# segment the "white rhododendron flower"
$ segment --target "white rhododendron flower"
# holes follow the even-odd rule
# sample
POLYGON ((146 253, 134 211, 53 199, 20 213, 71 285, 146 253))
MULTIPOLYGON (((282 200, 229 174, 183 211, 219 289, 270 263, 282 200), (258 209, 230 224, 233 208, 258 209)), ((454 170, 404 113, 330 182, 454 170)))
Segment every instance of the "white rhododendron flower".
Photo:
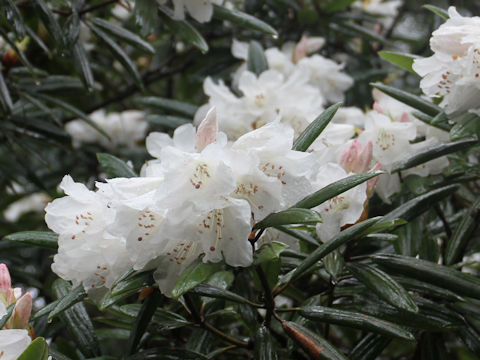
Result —
MULTIPOLYGON (((174 9, 174 19, 181 20, 185 19, 185 8, 191 16, 196 20, 202 23, 210 21, 213 14, 213 4, 220 5, 223 3, 223 0, 172 0, 174 9)), ((167 0, 156 0, 161 4, 167 3, 167 0)))
POLYGON ((110 137, 110 140, 83 120, 73 120, 65 125, 65 129, 72 137, 74 146, 79 146, 83 143, 97 143, 109 149, 114 149, 119 146, 134 147, 140 141, 144 139, 148 126, 148 124, 144 118, 145 116, 143 112, 134 110, 130 110, 119 113, 111 113, 107 114, 104 110, 98 110, 90 114, 90 119, 110 137))
POLYGON ((30 212, 41 212, 45 206, 51 199, 47 194, 43 193, 33 193, 35 194, 28 195, 14 202, 8 206, 5 210, 3 214, 6 220, 10 222, 15 222, 24 214, 30 212))
POLYGON ((431 34, 430 45, 434 53, 431 57, 414 60, 413 69, 423 78, 420 85, 424 93, 431 97, 442 98, 440 105, 449 114, 466 111, 478 112, 480 108, 477 100, 480 95, 480 43, 479 39, 480 29, 480 17, 464 17, 458 14, 455 7, 449 7, 448 12, 450 18, 431 34))
POLYGON ((25 350, 32 341, 29 335, 27 330, 21 329, 12 329, 10 330, 0 330, 0 359, 5 360, 17 360, 20 356, 25 350))

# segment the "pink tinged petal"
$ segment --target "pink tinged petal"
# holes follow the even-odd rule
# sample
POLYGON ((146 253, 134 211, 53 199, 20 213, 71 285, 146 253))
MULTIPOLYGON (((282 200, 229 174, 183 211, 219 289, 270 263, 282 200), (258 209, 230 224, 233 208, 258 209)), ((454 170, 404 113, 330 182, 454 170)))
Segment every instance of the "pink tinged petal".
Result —
POLYGON ((355 163, 354 164, 353 172, 358 173, 362 173, 367 171, 372 160, 373 152, 373 144, 371 140, 370 139, 367 143, 359 153, 355 163))
MULTIPOLYGON (((378 176, 367 181, 367 196, 369 197, 373 192, 378 181, 378 176)), ((381 163, 379 162, 378 161, 372 170, 373 171, 380 170, 381 168, 381 163)))
POLYGON ((10 275, 8 269, 6 265, 2 263, 1 265, 0 263, 0 301, 3 297, 7 303, 6 305, 9 305, 11 301, 12 296, 11 281, 10 275))
POLYGON ((11 324, 10 328, 17 329, 23 329, 27 327, 28 321, 30 317, 32 309, 32 298, 31 294, 27 292, 16 302, 14 310, 12 317, 9 321, 11 324))
POLYGON ((198 151, 200 152, 208 145, 212 143, 216 140, 218 133, 218 125, 216 113, 216 108, 212 107, 208 112, 204 120, 200 124, 197 131, 196 146, 198 151))
POLYGON ((411 122, 409 116, 407 112, 403 112, 403 113, 401 117, 400 122, 411 122))
POLYGON ((383 111, 381 107, 378 102, 375 101, 373 105, 373 109, 379 113, 383 113, 383 111))
POLYGON ((293 63, 296 63, 307 55, 308 42, 308 38, 306 36, 302 36, 301 40, 299 42, 296 46, 294 51, 292 55, 292 59, 293 63))
POLYGON ((348 172, 353 172, 354 167, 362 147, 361 143, 356 139, 354 139, 353 143, 344 151, 341 157, 340 161, 340 165, 348 172))

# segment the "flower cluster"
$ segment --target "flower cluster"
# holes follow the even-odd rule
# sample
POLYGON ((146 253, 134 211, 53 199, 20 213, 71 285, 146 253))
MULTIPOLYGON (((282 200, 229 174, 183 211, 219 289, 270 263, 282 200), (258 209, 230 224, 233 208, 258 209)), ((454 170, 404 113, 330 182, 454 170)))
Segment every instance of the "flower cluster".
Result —
MULTIPOLYGON (((211 109, 196 131, 190 123, 177 128, 172 139, 165 133, 151 133, 146 141, 148 151, 155 158, 144 165, 140 178, 113 178, 104 183, 97 183, 96 193, 66 176, 60 186, 68 196, 55 200, 46 207, 46 221, 49 227, 59 235, 59 248, 51 268, 61 277, 71 281, 76 285, 81 283, 88 290, 110 286, 126 270, 156 269, 154 277, 163 293, 169 294, 180 272, 201 255, 204 261, 217 262, 223 260, 231 266, 249 266, 252 261, 252 248, 248 239, 253 225, 269 214, 290 207, 307 195, 336 180, 346 177, 349 173, 336 163, 321 163, 319 153, 307 153, 291 150, 295 133, 290 126, 276 121, 248 133, 229 143, 225 134, 217 131, 215 109, 211 109)), ((341 226, 354 223, 361 216, 366 198, 366 183, 320 205, 316 210, 325 214, 324 222, 318 226, 320 238, 325 241, 340 231, 341 226)), ((293 239, 268 230, 262 242, 276 240, 293 243, 293 239)))
POLYGON ((11 279, 8 269, 5 264, 0 264, 0 319, 7 314, 7 308, 14 303, 14 309, 9 319, 0 331, 0 359, 5 360, 16 360, 28 346, 32 340, 29 331, 28 321, 30 317, 32 308, 32 296, 28 292, 21 296, 21 290, 17 288, 14 290, 11 286, 11 279))
POLYGON ((431 97, 441 99, 440 106, 444 108, 447 114, 455 114, 461 112, 469 111, 480 114, 480 108, 478 104, 478 98, 480 94, 480 17, 461 17, 454 7, 449 7, 448 12, 450 18, 431 34, 430 45, 434 54, 427 58, 414 59, 413 69, 423 78, 420 85, 424 93, 431 97))

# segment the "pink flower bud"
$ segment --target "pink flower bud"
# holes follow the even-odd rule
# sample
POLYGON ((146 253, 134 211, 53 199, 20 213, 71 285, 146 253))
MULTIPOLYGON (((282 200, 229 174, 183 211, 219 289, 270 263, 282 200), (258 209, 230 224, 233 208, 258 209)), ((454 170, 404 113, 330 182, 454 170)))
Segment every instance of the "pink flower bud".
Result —
POLYGON ((13 300, 13 291, 11 287, 11 280, 9 272, 7 266, 1 262, 0 267, 0 301, 4 302, 7 306, 11 304, 13 300))
POLYGON ((340 161, 340 165, 348 172, 361 173, 368 171, 370 164, 372 160, 373 152, 373 146, 370 140, 362 149, 362 144, 355 138, 350 147, 346 149, 343 153, 340 161))
POLYGON ((25 329, 27 326, 31 315, 32 309, 32 298, 31 294, 27 292, 23 296, 19 298, 15 304, 15 307, 12 316, 9 320, 9 328, 14 329, 25 329))
POLYGON ((383 113, 383 111, 381 107, 377 101, 375 101, 373 105, 373 110, 377 111, 379 113, 383 113))
POLYGON ((405 122, 410 122, 410 118, 407 112, 403 112, 401 117, 400 122, 407 123, 405 122))
POLYGON ((206 146, 212 143, 216 140, 218 132, 218 125, 216 115, 216 108, 212 107, 208 112, 206 116, 199 125, 197 130, 196 145, 197 151, 201 152, 206 146))
POLYGON ((292 59, 293 63, 296 63, 307 55, 307 49, 308 41, 306 36, 302 36, 301 40, 299 42, 295 47, 294 51, 292 55, 292 59))

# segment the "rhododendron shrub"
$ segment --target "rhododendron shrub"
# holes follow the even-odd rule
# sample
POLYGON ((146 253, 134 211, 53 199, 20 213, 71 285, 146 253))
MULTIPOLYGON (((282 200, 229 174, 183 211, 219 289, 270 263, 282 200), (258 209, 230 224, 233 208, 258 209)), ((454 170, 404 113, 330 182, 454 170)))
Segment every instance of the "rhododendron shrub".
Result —
POLYGON ((109 0, 82 1, 7 1, 0 5, 0 163, 2 195, 0 217, 0 360, 155 359, 461 359, 476 359, 480 353, 479 215, 480 209, 479 144, 480 125, 478 97, 480 10, 476 4, 452 1, 447 8, 399 0, 353 1, 109 0))

